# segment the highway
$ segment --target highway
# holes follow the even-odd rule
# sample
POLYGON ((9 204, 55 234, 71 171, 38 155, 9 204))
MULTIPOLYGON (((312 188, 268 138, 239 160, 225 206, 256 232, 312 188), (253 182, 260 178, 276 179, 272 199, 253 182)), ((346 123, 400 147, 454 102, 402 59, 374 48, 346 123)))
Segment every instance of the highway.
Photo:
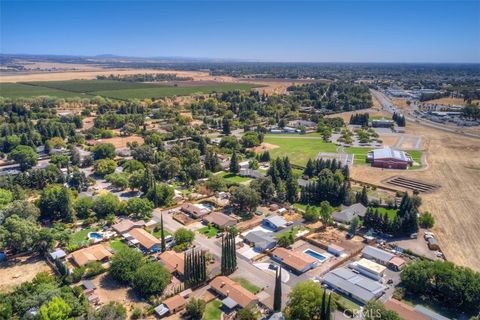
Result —
MULTIPOLYGON (((408 114, 404 114, 405 118, 410 121, 415 122, 421 125, 440 130, 453 133, 470 137, 475 138, 480 138, 480 135, 459 131, 462 129, 456 129, 444 126, 440 124, 420 118, 415 117, 409 113, 408 114)), ((370 89, 371 94, 375 96, 382 106, 384 110, 393 114, 394 112, 403 113, 401 110, 398 110, 388 97, 382 93, 376 90, 370 89)))

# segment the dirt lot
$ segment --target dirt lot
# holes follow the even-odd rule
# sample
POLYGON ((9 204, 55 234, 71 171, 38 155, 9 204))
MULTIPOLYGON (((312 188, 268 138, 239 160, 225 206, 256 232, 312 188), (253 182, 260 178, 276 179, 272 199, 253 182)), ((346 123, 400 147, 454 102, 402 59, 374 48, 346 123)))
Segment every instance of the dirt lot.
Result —
MULTIPOLYGON (((444 97, 446 98, 441 98, 427 101, 424 103, 433 104, 452 105, 465 105, 466 102, 462 99, 464 98, 458 98, 444 97)), ((480 101, 480 100, 474 100, 471 102, 475 103, 479 103, 480 101)))
POLYGON ((378 109, 373 107, 373 108, 366 109, 348 112, 346 112, 339 114, 334 114, 326 116, 331 118, 334 117, 341 117, 344 121, 344 122, 348 124, 350 120, 350 118, 353 114, 364 113, 368 113, 370 117, 381 116, 379 117, 384 117, 390 119, 391 119, 391 114, 385 111, 382 111, 378 109))
POLYGON ((144 141, 142 137, 133 135, 134 136, 122 137, 116 137, 103 139, 93 140, 88 140, 87 143, 93 145, 104 143, 110 143, 114 145, 116 149, 128 148, 127 147, 127 143, 132 142, 137 142, 142 145, 144 141))
POLYGON ((277 145, 272 144, 263 142, 259 146, 251 148, 249 149, 257 153, 278 148, 280 147, 277 145))
POLYGON ((423 140, 427 166, 422 169, 412 171, 398 170, 384 170, 367 166, 355 166, 351 171, 352 177, 359 180, 389 187, 393 186, 384 184, 384 180, 393 176, 398 175, 442 186, 433 193, 422 195, 423 204, 420 211, 429 211, 435 216, 436 222, 433 230, 436 234, 446 258, 458 264, 468 266, 480 272, 480 196, 480 140, 466 137, 425 127, 415 123, 408 123, 406 133, 420 136, 423 140))
POLYGON ((37 256, 32 258, 28 257, 19 258, 18 262, 16 264, 11 262, 2 262, 0 265, 0 291, 5 292, 11 290, 15 287, 25 282, 30 281, 39 273, 44 271, 51 272, 51 268, 47 264, 45 261, 37 256))
POLYGON ((93 279, 93 283, 97 286, 95 293, 99 298, 101 304, 106 304, 112 301, 115 301, 121 303, 127 309, 127 313, 130 314, 136 306, 141 309, 146 309, 149 305, 141 300, 131 288, 126 286, 121 286, 114 280, 105 273, 100 275, 93 279))

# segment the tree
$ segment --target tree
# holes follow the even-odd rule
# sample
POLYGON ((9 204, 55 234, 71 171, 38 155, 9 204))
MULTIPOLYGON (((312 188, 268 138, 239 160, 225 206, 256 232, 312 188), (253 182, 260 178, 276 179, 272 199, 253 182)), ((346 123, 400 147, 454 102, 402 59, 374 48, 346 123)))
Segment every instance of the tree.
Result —
POLYGON ((23 171, 30 169, 38 163, 38 155, 36 151, 32 147, 23 145, 19 145, 13 149, 8 156, 8 159, 16 162, 20 165, 20 169, 23 171))
POLYGON ((134 289, 143 295, 161 294, 166 287, 170 283, 171 277, 170 272, 161 264, 157 262, 148 262, 142 266, 137 269, 134 275, 132 284, 134 289))
POLYGON ((114 173, 117 166, 117 165, 115 161, 111 159, 101 159, 94 162, 94 172, 99 175, 102 176, 108 175, 114 173))
POLYGON ((75 213, 73 207, 73 197, 69 189, 61 185, 51 185, 44 189, 39 201, 39 206, 42 219, 63 220, 71 222, 75 219, 75 213))
POLYGON ((304 218, 309 222, 316 222, 319 220, 320 216, 320 212, 318 208, 311 206, 307 206, 303 215, 304 218))
POLYGON ((55 238, 54 234, 51 229, 47 228, 41 228, 35 237, 34 249, 41 254, 45 254, 49 252, 49 251, 53 249, 55 242, 55 238))
POLYGON ((116 154, 115 151, 115 147, 113 144, 109 143, 103 143, 95 146, 93 150, 93 154, 94 160, 107 159, 114 159, 116 154))
POLYGON ((257 320, 258 318, 257 312, 251 307, 246 307, 248 308, 243 308, 238 311, 235 316, 235 320, 257 320))
POLYGON ((128 248, 127 247, 121 249, 115 253, 111 259, 111 266, 109 270, 109 274, 115 279, 121 283, 128 284, 132 282, 135 276, 137 270, 145 263, 144 258, 142 253, 134 249, 128 248))
POLYGON ((368 206, 369 201, 368 198, 367 188, 364 186, 361 193, 359 200, 359 202, 365 206, 368 206))
POLYGON ((207 280, 207 274, 206 257, 204 252, 198 251, 193 249, 184 253, 184 257, 185 265, 184 269, 185 285, 188 287, 195 287, 206 282, 207 280))
POLYGON ((245 216, 251 216, 256 209, 260 201, 260 198, 257 192, 251 188, 247 186, 241 185, 233 190, 230 199, 230 205, 235 209, 237 214, 245 216))
POLYGON ((235 235, 229 232, 227 232, 222 238, 222 245, 221 266, 221 270, 222 274, 227 276, 231 274, 235 271, 237 267, 236 252, 235 235))
POLYGON ((134 159, 130 159, 125 162, 122 167, 125 169, 123 171, 127 173, 131 173, 136 172, 140 170, 144 170, 145 168, 145 166, 139 161, 134 159))
POLYGON ((168 185, 162 183, 157 185, 156 183, 149 189, 148 190, 146 196, 149 200, 153 202, 156 207, 160 207, 165 206, 171 203, 173 199, 174 193, 174 189, 168 185))
POLYGON ((349 232, 353 235, 355 235, 358 227, 359 227, 360 223, 360 221, 359 217, 355 215, 352 220, 350 226, 350 230, 349 232))
MULTIPOLYGON (((287 319, 296 320, 306 320, 315 319, 324 320, 325 312, 322 315, 322 302, 324 294, 325 294, 320 284, 310 280, 306 281, 298 282, 292 289, 289 295, 289 299, 285 311, 285 315, 287 319)), ((331 310, 335 310, 336 308, 335 300, 331 299, 331 310)))
POLYGON ((97 311, 96 311, 94 316, 95 320, 125 320, 127 317, 126 310, 124 306, 120 303, 112 301, 100 307, 101 308, 97 311))
POLYGON ((274 295, 273 310, 275 312, 280 312, 281 310, 282 290, 282 286, 281 273, 282 269, 279 265, 276 270, 275 279, 274 295))
POLYGON ((33 247, 38 229, 37 225, 34 222, 20 218, 18 215, 14 214, 6 219, 2 225, 0 225, 0 244, 4 244, 4 246, 10 249, 14 253, 23 252, 33 247))
POLYGON ((89 181, 84 172, 74 172, 71 176, 68 181, 70 187, 76 189, 78 192, 87 190, 89 185, 89 181))
POLYGON ((240 165, 239 165, 236 152, 234 151, 231 157, 229 171, 234 174, 235 174, 239 173, 240 169, 240 165))
POLYGON ((30 202, 26 200, 15 200, 3 208, 0 212, 0 225, 2 225, 5 220, 9 217, 13 215, 17 215, 19 217, 33 222, 37 221, 37 220, 40 215, 40 211, 37 206, 30 202))
POLYGON ((94 213, 93 210, 95 204, 93 199, 91 198, 93 197, 85 196, 80 196, 75 200, 74 204, 74 208, 76 212, 77 217, 81 219, 86 219, 88 218, 94 213))
POLYGON ((117 196, 111 193, 105 193, 96 197, 94 201, 94 205, 93 209, 98 217, 103 218, 109 215, 118 215, 122 213, 123 209, 122 204, 117 196))
POLYGON ((262 141, 263 137, 264 136, 256 132, 248 132, 244 134, 241 140, 242 145, 246 148, 255 147, 260 145, 262 141))
POLYGON ((196 297, 191 297, 193 298, 190 298, 186 306, 186 309, 185 316, 189 317, 189 318, 194 320, 198 320, 202 319, 204 311, 205 311, 206 304, 204 300, 195 298, 196 297))
POLYGON ((222 123, 222 130, 223 134, 227 135, 231 135, 230 120, 226 118, 223 118, 222 123))
POLYGON ((273 198, 275 193, 275 187, 273 183, 272 182, 271 177, 261 177, 261 178, 253 180, 250 185, 260 196, 262 202, 266 203, 270 202, 273 198))
POLYGON ((151 219, 154 206, 152 202, 147 199, 145 199, 133 197, 128 200, 125 209, 126 213, 136 219, 141 220, 147 220, 151 219))
POLYGON ((129 180, 128 176, 124 173, 112 173, 105 176, 105 179, 112 184, 112 186, 121 190, 122 190, 126 189, 129 185, 129 180))
POLYGON ((212 175, 208 180, 206 183, 206 187, 210 190, 215 192, 224 191, 227 189, 227 185, 225 179, 220 176, 216 175, 212 175))
POLYGON ((320 204, 320 217, 322 221, 323 226, 326 227, 331 222, 332 216, 332 212, 330 204, 329 205, 328 201, 322 201, 320 204))
POLYGON ((177 245, 186 243, 186 244, 190 245, 193 241, 195 236, 194 232, 185 228, 179 228, 174 234, 174 239, 177 245))
POLYGON ((1 189, 0 187, 0 209, 2 209, 13 201, 13 193, 10 191, 5 189, 1 189))
POLYGON ((422 213, 421 212, 419 219, 419 224, 422 228, 426 228, 428 229, 433 227, 434 223, 434 218, 432 214, 426 211, 422 213))
POLYGON ((40 308, 40 315, 42 320, 61 320, 68 319, 72 309, 61 297, 55 296, 47 303, 43 304, 40 308))
POLYGON ((163 218, 163 214, 161 214, 160 228, 161 240, 161 250, 163 253, 166 249, 165 233, 164 228, 163 218))

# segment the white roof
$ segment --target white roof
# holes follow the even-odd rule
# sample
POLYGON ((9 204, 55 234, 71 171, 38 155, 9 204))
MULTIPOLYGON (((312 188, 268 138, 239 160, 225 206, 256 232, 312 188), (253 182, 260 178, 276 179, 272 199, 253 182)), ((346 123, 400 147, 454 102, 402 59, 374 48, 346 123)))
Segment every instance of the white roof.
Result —
POLYGON ((369 270, 374 271, 374 272, 379 274, 385 271, 386 269, 386 267, 367 259, 363 258, 356 263, 363 268, 368 271, 369 270))
POLYGON ((362 251, 362 254, 370 256, 378 260, 385 262, 389 262, 395 255, 393 254, 378 248, 370 246, 366 246, 362 251))
POLYGON ((373 152, 374 159, 391 158, 397 159, 405 161, 409 161, 411 160, 409 156, 403 151, 390 148, 385 148, 381 149, 375 149, 373 152))

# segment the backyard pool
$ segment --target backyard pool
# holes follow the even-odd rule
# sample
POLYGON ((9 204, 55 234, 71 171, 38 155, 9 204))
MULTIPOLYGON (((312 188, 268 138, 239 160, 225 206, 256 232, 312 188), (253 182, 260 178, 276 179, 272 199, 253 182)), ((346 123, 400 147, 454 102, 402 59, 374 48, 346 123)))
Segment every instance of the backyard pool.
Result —
POLYGON ((310 256, 320 261, 320 262, 324 262, 327 258, 326 256, 319 253, 311 249, 308 249, 303 252, 310 256))
POLYGON ((89 239, 102 240, 104 236, 101 233, 97 232, 90 232, 88 235, 88 237, 89 239))

